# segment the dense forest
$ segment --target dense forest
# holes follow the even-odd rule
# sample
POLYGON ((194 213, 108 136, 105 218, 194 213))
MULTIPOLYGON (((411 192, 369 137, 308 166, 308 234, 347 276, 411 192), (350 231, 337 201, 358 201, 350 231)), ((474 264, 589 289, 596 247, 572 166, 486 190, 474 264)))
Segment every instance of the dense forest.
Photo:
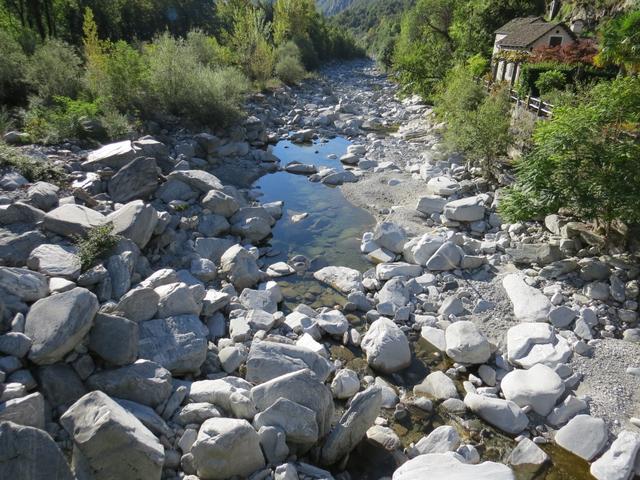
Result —
POLYGON ((325 21, 312 0, 279 0, 275 2, 184 0, 177 2, 162 0, 120 0, 112 2, 77 0, 62 2, 51 0, 4 0, 0 5, 0 130, 5 131, 13 127, 26 131, 30 140, 49 142, 94 135, 113 138, 125 136, 141 120, 165 118, 169 115, 208 125, 223 125, 236 117, 241 108, 244 92, 274 87, 279 83, 294 84, 326 60, 351 57, 360 53, 349 36, 325 21))

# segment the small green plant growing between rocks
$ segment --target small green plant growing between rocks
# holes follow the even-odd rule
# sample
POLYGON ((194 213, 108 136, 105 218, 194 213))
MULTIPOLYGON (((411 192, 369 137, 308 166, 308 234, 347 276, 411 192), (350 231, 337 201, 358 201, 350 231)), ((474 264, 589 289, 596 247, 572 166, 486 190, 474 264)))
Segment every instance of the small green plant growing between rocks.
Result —
POLYGON ((95 227, 89 230, 86 237, 76 237, 76 245, 78 249, 78 254, 80 258, 83 272, 93 266, 97 261, 101 259, 113 249, 117 244, 119 240, 119 236, 112 234, 113 225, 110 223, 104 225, 95 227))

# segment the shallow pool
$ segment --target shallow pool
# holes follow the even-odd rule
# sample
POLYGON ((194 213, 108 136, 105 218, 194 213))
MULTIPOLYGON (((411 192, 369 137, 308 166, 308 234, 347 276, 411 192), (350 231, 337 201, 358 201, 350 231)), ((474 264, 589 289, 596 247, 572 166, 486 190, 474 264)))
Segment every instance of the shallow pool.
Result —
MULTIPOLYGON (((283 218, 276 223, 270 243, 273 249, 267 262, 287 261, 296 255, 304 255, 312 264, 307 274, 284 277, 278 282, 283 290, 288 308, 302 302, 312 306, 332 306, 343 301, 340 295, 325 288, 313 279, 311 272, 328 265, 346 266, 363 271, 372 266, 360 252, 359 247, 362 234, 373 227, 375 220, 368 212, 351 204, 344 196, 339 188, 309 181, 307 176, 280 171, 262 177, 253 185, 262 192, 260 202, 265 203, 282 200, 284 204, 283 218), (292 216, 305 213, 309 215, 302 220, 294 223, 292 216)), ((292 161, 343 170, 342 163, 337 159, 346 153, 349 141, 340 136, 332 139, 311 144, 299 145, 286 141, 278 142, 273 152, 281 161, 283 166, 292 161), (329 155, 336 155, 336 159, 329 159, 329 155)))

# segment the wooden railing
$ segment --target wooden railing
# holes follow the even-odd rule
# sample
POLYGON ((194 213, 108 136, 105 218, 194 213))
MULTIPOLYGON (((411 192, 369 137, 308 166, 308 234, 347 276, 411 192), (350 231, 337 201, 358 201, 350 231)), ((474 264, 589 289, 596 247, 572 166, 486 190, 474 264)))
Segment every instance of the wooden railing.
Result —
MULTIPOLYGON (((539 117, 548 118, 552 117, 554 105, 543 101, 542 99, 528 95, 524 99, 519 95, 517 91, 510 87, 509 90, 509 96, 511 101, 519 106, 523 106, 528 110, 534 113, 539 117)), ((488 92, 494 87, 494 84, 486 79, 482 81, 488 92)))

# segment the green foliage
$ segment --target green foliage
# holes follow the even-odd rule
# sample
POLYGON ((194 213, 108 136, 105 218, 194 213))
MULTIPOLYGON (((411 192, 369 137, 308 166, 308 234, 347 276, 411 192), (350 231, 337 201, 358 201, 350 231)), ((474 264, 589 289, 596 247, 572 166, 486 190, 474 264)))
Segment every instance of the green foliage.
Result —
POLYGON ((0 106, 0 136, 9 131, 15 126, 15 122, 7 108, 3 106, 0 106))
POLYGON ((463 152, 468 162, 472 166, 480 168, 484 176, 489 179, 496 179, 496 168, 500 159, 505 156, 512 141, 509 130, 510 124, 510 105, 507 91, 501 90, 487 94, 483 87, 474 79, 473 69, 468 66, 457 66, 450 71, 436 98, 436 112, 447 124, 444 136, 445 141, 451 149, 463 152))
POLYGON ((518 88, 519 92, 523 97, 529 94, 533 96, 539 96, 540 92, 537 85, 538 80, 540 77, 548 72, 556 72, 555 74, 559 73, 565 76, 565 78, 573 77, 572 73, 575 67, 570 65, 553 62, 540 62, 542 63, 528 64, 523 64, 521 67, 518 88))
POLYGON ((46 101, 50 101, 57 96, 75 98, 81 86, 82 71, 81 66, 81 60, 72 46, 59 40, 49 39, 39 46, 29 60, 26 71, 26 80, 39 97, 46 101))
POLYGON ((212 124, 224 124, 236 118, 240 113, 243 96, 248 89, 248 83, 243 74, 236 69, 230 67, 214 69, 200 62, 198 57, 184 39, 178 39, 164 33, 145 49, 144 56, 148 70, 146 74, 145 85, 149 96, 143 108, 146 112, 165 112, 185 117, 197 122, 212 124))
POLYGON ((600 80, 613 78, 616 74, 608 70, 599 69, 592 66, 559 63, 555 62, 543 62, 539 63, 525 64, 521 66, 519 81, 517 88, 519 92, 522 96, 530 95, 538 97, 541 93, 537 85, 538 79, 547 72, 552 71, 559 72, 565 76, 565 84, 593 83, 600 80))
POLYGON ((56 184, 62 184, 66 179, 66 174, 61 168, 53 164, 49 160, 36 159, 29 157, 21 153, 20 150, 9 146, 0 141, 0 167, 6 167, 14 169, 28 180, 32 182, 44 181, 56 184))
POLYGON ((231 30, 228 35, 227 45, 233 53, 233 63, 239 68, 251 79, 262 85, 272 77, 275 63, 275 54, 273 46, 269 42, 271 35, 271 24, 266 21, 265 12, 261 9, 248 4, 243 8, 237 8, 233 13, 231 30))
POLYGON ((0 104, 17 104, 22 102, 25 97, 26 91, 26 86, 24 82, 25 67, 27 63, 27 58, 20 45, 7 31, 0 29, 0 104))
POLYGON ((294 42, 290 41, 280 46, 277 51, 276 76, 286 84, 298 84, 304 77, 306 72, 302 64, 300 50, 294 42))
POLYGON ((401 33, 396 46, 393 64, 400 82, 409 90, 420 94, 427 98, 431 98, 438 84, 445 76, 453 63, 453 45, 452 40, 448 33, 451 24, 453 12, 453 4, 447 0, 419 0, 414 8, 405 15, 402 21, 401 33))
POLYGON ((89 230, 85 237, 77 237, 75 242, 81 262, 82 270, 84 271, 94 266, 97 262, 105 257, 118 243, 119 237, 112 233, 113 227, 112 223, 95 227, 89 230))
POLYGON ((640 9, 636 7, 636 9, 621 15, 604 23, 601 28, 599 33, 601 46, 600 51, 596 57, 596 63, 601 66, 608 65, 614 65, 631 74, 636 74, 640 72, 640 9))
POLYGON ((554 90, 559 90, 563 89, 567 82, 566 76, 563 72, 556 70, 549 70, 540 74, 535 82, 535 86, 538 91, 542 95, 546 94, 554 90))
POLYGON ((474 77, 479 78, 483 76, 488 72, 489 68, 489 60, 483 55, 478 53, 472 56, 466 61, 468 68, 470 72, 474 77))
POLYGON ((420 94, 428 98, 432 97, 438 83, 443 80, 451 66, 458 62, 466 62, 469 58, 479 54, 486 58, 491 54, 495 30, 514 17, 538 14, 544 11, 544 1, 506 0, 461 0, 453 2, 448 0, 417 0, 415 6, 406 13, 401 24, 401 31, 396 44, 393 65, 400 82, 409 90, 420 94))
POLYGON ((31 102, 30 108, 25 117, 25 128, 30 137, 35 141, 47 144, 52 143, 58 143, 68 139, 78 139, 87 138, 87 133, 83 126, 83 121, 97 119, 99 115, 99 108, 97 104, 60 96, 52 98, 51 103, 45 104, 38 97, 31 102))
POLYGON ((502 214, 510 221, 522 220, 557 212, 561 208, 569 211, 582 220, 596 220, 608 227, 613 221, 640 222, 640 149, 640 78, 620 78, 610 82, 601 82, 590 90, 580 102, 555 109, 553 118, 549 121, 539 123, 534 134, 534 149, 517 165, 518 179, 501 204, 502 214))

